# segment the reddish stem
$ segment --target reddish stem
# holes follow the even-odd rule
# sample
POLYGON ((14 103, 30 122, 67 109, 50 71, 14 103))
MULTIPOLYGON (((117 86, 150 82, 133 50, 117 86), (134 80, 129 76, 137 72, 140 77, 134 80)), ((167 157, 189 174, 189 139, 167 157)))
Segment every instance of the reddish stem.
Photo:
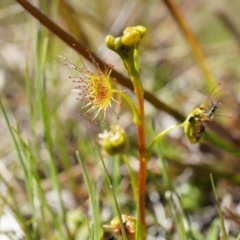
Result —
POLYGON ((138 183, 139 197, 139 209, 140 221, 141 227, 145 228, 145 205, 146 185, 146 177, 147 163, 145 157, 146 152, 145 145, 144 121, 144 96, 142 88, 143 87, 139 84, 135 84, 135 92, 138 99, 138 108, 141 119, 141 124, 137 126, 138 134, 139 155, 140 166, 139 167, 139 179, 138 183))
MULTIPOLYGON (((145 227, 145 205, 146 185, 146 177, 147 163, 145 160, 145 147, 144 138, 145 140, 144 132, 144 128, 142 124, 139 126, 138 127, 138 134, 139 154, 139 158, 140 162, 139 171, 139 179, 138 183, 139 195, 139 203, 140 215, 140 219, 141 225, 145 227)), ((143 112, 144 112, 143 106, 139 101, 139 105, 143 112)), ((141 112, 140 115, 142 115, 141 112)))

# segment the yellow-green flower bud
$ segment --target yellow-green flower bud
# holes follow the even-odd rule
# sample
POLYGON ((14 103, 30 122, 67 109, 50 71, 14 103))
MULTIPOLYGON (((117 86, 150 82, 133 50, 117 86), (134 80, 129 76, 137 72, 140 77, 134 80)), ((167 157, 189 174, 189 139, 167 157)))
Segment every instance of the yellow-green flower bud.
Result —
MULTIPOLYGON (((135 239, 136 220, 133 216, 127 215, 122 215, 122 220, 126 233, 127 236, 129 240, 131 240, 135 239)), ((111 225, 112 229, 117 235, 122 236, 122 232, 121 230, 119 217, 115 217, 111 222, 111 225)))
POLYGON ((141 38, 143 38, 145 36, 146 32, 146 28, 144 26, 138 25, 140 26, 136 26, 135 28, 138 32, 139 33, 141 38))
POLYGON ((121 154, 125 152, 127 150, 129 143, 128 137, 124 130, 122 129, 118 126, 111 126, 111 129, 108 131, 104 131, 104 133, 99 134, 100 141, 99 142, 101 145, 105 154, 108 155, 121 154))
POLYGON ((119 49, 123 44, 122 42, 122 38, 121 37, 117 37, 114 42, 114 45, 115 49, 119 49))
POLYGON ((112 35, 108 35, 105 40, 106 46, 111 49, 114 49, 115 47, 115 39, 112 35))
POLYGON ((135 27, 128 27, 124 30, 123 35, 127 35, 129 33, 134 32, 134 31, 139 33, 140 34, 140 38, 143 38, 144 37, 146 32, 146 28, 143 26, 139 25, 135 27))
POLYGON ((124 35, 133 31, 134 29, 135 31, 135 27, 128 27, 124 30, 123 35, 124 35))
POLYGON ((122 43, 127 46, 131 46, 139 42, 140 38, 140 35, 138 31, 134 30, 130 32, 127 32, 126 35, 124 31, 124 36, 122 38, 122 43))

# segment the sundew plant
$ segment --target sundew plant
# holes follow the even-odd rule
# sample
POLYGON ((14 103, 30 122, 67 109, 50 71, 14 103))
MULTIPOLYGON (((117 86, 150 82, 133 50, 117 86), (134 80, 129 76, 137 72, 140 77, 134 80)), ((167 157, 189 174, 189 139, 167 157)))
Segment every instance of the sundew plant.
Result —
POLYGON ((228 12, 237 9, 238 4, 221 9, 217 3, 212 3, 213 12, 231 37, 226 41, 227 35, 217 23, 196 14, 201 10, 205 14, 200 1, 193 6, 187 1, 164 0, 157 2, 117 1, 113 3, 106 0, 81 3, 76 1, 42 1, 38 3, 23 0, 0 3, 3 28, 2 58, 0 73, 2 78, 0 106, 1 112, 1 130, 2 138, 0 170, 0 239, 55 240, 162 240, 166 239, 195 240, 240 239, 240 197, 239 178, 240 138, 238 81, 240 77, 237 68, 239 33, 236 22, 229 17, 228 12), (16 39, 10 44, 11 32, 16 39), (194 22, 190 21, 189 13, 194 15, 194 22), (201 25, 203 33, 197 30, 201 25))

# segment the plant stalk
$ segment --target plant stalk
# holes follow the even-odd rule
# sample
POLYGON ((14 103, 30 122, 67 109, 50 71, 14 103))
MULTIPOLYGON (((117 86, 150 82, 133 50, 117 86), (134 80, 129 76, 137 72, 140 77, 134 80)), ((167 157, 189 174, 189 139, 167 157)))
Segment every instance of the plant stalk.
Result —
POLYGON ((138 210, 139 208, 138 217, 139 217, 138 222, 139 220, 140 233, 141 233, 138 240, 142 239, 141 240, 145 239, 146 233, 145 212, 145 204, 146 186, 147 162, 145 157, 146 153, 145 141, 144 122, 144 94, 140 81, 139 81, 134 84, 135 93, 137 97, 138 107, 139 114, 141 119, 141 123, 137 126, 138 138, 139 158, 138 189, 138 210))
POLYGON ((140 213, 139 211, 140 217, 140 222, 142 227, 145 227, 145 204, 146 184, 146 178, 147 162, 145 158, 145 142, 144 123, 144 103, 143 94, 137 94, 138 102, 138 107, 140 116, 142 120, 140 125, 137 126, 138 136, 139 156, 140 165, 139 168, 139 180, 138 184, 139 194, 139 207, 140 213))
POLYGON ((193 54, 205 78, 208 89, 212 89, 213 87, 217 85, 217 83, 211 72, 210 72, 206 63, 205 58, 203 52, 194 35, 187 23, 183 15, 176 4, 175 4, 174 0, 163 0, 165 4, 168 8, 172 14, 183 34, 186 39, 191 47, 192 51, 193 54))
POLYGON ((138 185, 138 201, 139 217, 141 233, 141 239, 145 239, 146 232, 145 215, 145 206, 146 184, 146 180, 147 162, 145 157, 146 153, 145 141, 144 120, 145 116, 144 105, 144 91, 139 77, 138 66, 138 53, 137 46, 132 50, 132 54, 130 54, 131 58, 129 61, 129 74, 134 87, 134 92, 137 98, 137 106, 141 121, 137 126, 138 138, 139 160, 139 173, 138 178, 139 176, 138 185))

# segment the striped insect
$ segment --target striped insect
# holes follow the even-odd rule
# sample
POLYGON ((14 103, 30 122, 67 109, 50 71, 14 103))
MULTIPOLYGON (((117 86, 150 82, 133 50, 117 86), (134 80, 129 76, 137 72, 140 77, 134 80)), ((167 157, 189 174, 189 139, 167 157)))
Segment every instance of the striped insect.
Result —
POLYGON ((205 131, 205 127, 203 124, 203 123, 205 120, 205 113, 198 107, 197 107, 192 110, 183 124, 185 134, 187 137, 190 143, 193 144, 198 143, 201 138, 202 133, 205 131))
POLYGON ((193 144, 197 143, 201 139, 202 135, 205 131, 205 127, 203 123, 206 121, 213 121, 214 115, 217 109, 219 108, 220 104, 213 100, 210 106, 209 102, 212 98, 214 90, 221 84, 219 83, 210 93, 204 103, 199 106, 194 108, 187 117, 183 124, 184 132, 188 139, 191 144, 193 144))

